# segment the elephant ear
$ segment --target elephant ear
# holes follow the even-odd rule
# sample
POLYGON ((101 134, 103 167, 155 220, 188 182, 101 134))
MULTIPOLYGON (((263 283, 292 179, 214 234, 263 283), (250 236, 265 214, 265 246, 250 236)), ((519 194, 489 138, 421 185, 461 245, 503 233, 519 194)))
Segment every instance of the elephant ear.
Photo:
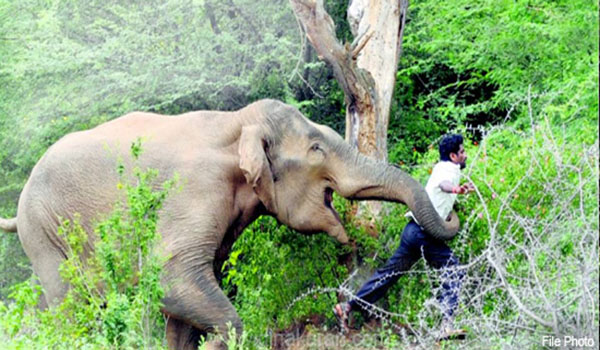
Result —
POLYGON ((239 145, 240 164, 239 165, 248 183, 251 184, 255 192, 268 211, 275 214, 275 196, 273 176, 270 167, 265 151, 266 143, 264 132, 258 125, 249 125, 242 128, 239 145))

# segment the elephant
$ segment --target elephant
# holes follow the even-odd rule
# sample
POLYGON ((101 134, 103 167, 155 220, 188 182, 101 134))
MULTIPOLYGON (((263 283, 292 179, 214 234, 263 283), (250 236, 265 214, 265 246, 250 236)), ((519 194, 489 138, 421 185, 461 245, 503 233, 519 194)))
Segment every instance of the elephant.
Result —
POLYGON ((164 281, 169 287, 164 298, 162 312, 168 316, 167 337, 171 349, 193 348, 201 332, 222 332, 229 322, 241 335, 242 323, 235 309, 220 288, 214 268, 227 259, 232 244, 247 226, 261 215, 272 215, 278 222, 304 234, 325 232, 344 245, 349 240, 340 217, 332 205, 333 192, 350 200, 381 200, 406 204, 427 233, 439 239, 451 239, 458 230, 458 219, 454 213, 447 221, 439 217, 421 184, 397 167, 361 154, 332 129, 308 120, 297 108, 275 100, 260 100, 236 111, 198 111, 172 116, 141 112, 133 112, 90 129, 68 134, 51 146, 35 166, 19 198, 16 218, 0 220, 0 228, 18 233, 20 241, 44 290, 45 301, 50 307, 61 301, 68 287, 59 277, 59 266, 67 257, 65 241, 56 234, 61 219, 72 219, 77 215, 82 226, 91 234, 94 221, 109 213, 118 198, 116 157, 126 158, 132 143, 142 137, 144 151, 138 159, 141 167, 157 169, 160 175, 158 180, 165 180, 177 173, 183 185, 183 189, 169 196, 159 213, 158 227, 168 259, 164 266, 164 281))

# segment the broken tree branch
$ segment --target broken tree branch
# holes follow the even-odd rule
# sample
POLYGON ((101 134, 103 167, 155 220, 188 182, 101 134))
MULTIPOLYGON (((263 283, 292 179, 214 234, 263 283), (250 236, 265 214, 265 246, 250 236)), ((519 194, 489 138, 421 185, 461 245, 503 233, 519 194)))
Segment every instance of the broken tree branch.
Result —
POLYGON ((353 51, 359 52, 364 46, 370 37, 370 34, 365 37, 354 50, 349 47, 342 44, 337 38, 335 32, 335 25, 333 20, 324 8, 323 0, 290 0, 290 3, 308 38, 315 49, 319 58, 328 63, 332 68, 335 77, 345 94, 347 106, 357 101, 370 101, 371 98, 368 92, 368 83, 352 58, 353 51))

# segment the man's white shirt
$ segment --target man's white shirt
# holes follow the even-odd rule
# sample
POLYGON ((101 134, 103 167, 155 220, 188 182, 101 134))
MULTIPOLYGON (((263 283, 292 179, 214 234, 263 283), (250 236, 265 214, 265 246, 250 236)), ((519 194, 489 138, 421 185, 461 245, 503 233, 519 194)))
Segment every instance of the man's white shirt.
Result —
MULTIPOLYGON (((430 177, 426 185, 425 189, 435 209, 442 219, 446 220, 452 209, 457 196, 456 194, 443 192, 439 185, 444 181, 449 181, 454 186, 459 185, 461 173, 460 164, 456 164, 449 161, 441 161, 436 164, 433 169, 430 177)), ((416 223, 417 221, 410 211, 406 216, 412 217, 416 223)))

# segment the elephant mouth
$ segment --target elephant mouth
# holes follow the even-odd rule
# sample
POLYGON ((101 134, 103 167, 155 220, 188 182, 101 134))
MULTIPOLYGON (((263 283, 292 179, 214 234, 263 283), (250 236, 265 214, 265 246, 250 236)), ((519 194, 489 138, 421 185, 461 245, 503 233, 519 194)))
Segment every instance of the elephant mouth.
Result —
POLYGON ((324 193, 324 204, 327 209, 331 211, 334 216, 340 223, 342 222, 340 217, 336 210, 334 208, 332 204, 333 198, 333 194, 334 192, 332 188, 326 187, 324 193))

